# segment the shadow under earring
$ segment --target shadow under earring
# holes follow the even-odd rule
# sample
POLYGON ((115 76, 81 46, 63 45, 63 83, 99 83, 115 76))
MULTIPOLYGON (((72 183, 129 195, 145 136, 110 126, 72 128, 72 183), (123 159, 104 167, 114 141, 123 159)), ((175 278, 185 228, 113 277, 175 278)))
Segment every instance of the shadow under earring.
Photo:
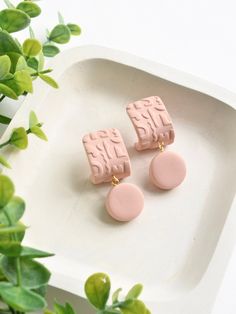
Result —
POLYGON ((83 142, 90 166, 91 170, 91 179, 92 183, 97 184, 106 182, 110 182, 112 186, 106 198, 105 205, 108 213, 115 219, 119 221, 129 221, 137 217, 143 209, 144 203, 144 199, 142 191, 135 185, 130 183, 120 183, 120 180, 131 175, 131 165, 127 150, 120 133, 117 129, 105 129, 107 130, 102 130, 88 134, 83 137, 83 142))
POLYGON ((182 183, 186 175, 186 167, 185 162, 179 154, 171 151, 165 151, 166 146, 174 142, 175 134, 173 124, 164 104, 159 96, 152 96, 127 105, 126 109, 134 127, 138 137, 138 141, 135 145, 135 148, 139 151, 150 149, 157 149, 159 152, 152 160, 150 164, 149 173, 150 179, 154 185, 161 189, 173 189, 182 183))

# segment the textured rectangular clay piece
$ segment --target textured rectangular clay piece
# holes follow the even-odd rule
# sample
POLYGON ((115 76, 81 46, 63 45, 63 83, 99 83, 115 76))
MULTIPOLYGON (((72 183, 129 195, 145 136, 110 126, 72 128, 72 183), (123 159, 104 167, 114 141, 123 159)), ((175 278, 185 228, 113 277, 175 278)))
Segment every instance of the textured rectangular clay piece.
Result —
POLYGON ((158 143, 164 143, 164 145, 168 145, 174 142, 175 133, 174 132, 172 121, 167 111, 165 106, 160 97, 156 96, 152 96, 147 98, 142 99, 129 104, 126 108, 129 116, 136 131, 138 137, 138 141, 135 145, 135 148, 139 151, 147 149, 153 149, 158 147, 158 143))
POLYGON ((102 130, 88 134, 83 137, 83 142, 85 150, 86 151, 91 170, 91 180, 94 184, 98 184, 104 182, 108 182, 112 181, 112 177, 113 175, 120 179, 124 178, 130 175, 131 168, 128 153, 120 133, 118 130, 113 128, 114 129, 110 129, 102 130))

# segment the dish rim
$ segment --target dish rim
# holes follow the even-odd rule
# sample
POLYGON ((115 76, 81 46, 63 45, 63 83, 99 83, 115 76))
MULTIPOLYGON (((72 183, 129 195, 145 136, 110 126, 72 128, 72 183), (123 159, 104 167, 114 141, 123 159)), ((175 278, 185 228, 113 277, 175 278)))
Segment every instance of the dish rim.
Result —
MULTIPOLYGON (((63 52, 48 63, 50 67, 54 68, 53 75, 56 79, 69 67, 76 63, 89 60, 100 59, 114 62, 134 68, 184 87, 191 89, 212 97, 213 97, 236 110, 236 93, 196 76, 169 66, 134 55, 105 47, 88 45, 71 48, 63 52)), ((186 295, 184 295, 185 300, 183 302, 187 304, 191 300, 192 307, 201 300, 209 309, 213 304, 222 280, 236 241, 236 230, 234 221, 236 221, 236 198, 234 198, 228 214, 213 255, 210 261, 207 269, 203 277, 195 288, 186 295)), ((13 127, 19 126, 20 122, 26 124, 25 119, 28 115, 29 111, 38 107, 39 99, 43 99, 47 94, 50 88, 38 79, 35 83, 35 93, 26 97, 26 98, 18 110, 1 138, 0 142, 4 142, 9 135, 13 127)), ((80 280, 72 278, 64 273, 57 273, 52 271, 53 275, 50 285, 84 297, 83 287, 84 277, 80 280)), ((159 309, 159 302, 154 300, 148 303, 153 310, 159 309)), ((46 263, 53 270, 54 259, 50 263, 46 263)), ((169 301, 175 304, 180 300, 169 301)))

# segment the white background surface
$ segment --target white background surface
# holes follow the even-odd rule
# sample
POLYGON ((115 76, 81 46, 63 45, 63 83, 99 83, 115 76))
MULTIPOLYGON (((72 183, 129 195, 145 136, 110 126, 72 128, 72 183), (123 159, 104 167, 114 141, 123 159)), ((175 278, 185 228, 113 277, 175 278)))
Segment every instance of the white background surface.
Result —
MULTIPOLYGON (((64 0, 45 0, 39 3, 43 10, 40 22, 34 20, 33 25, 36 33, 42 35, 45 28, 53 26, 57 20, 56 15, 58 10, 62 12, 66 22, 76 22, 80 24, 83 30, 82 36, 73 39, 71 44, 65 47, 88 44, 96 44, 119 49, 172 66, 204 78, 231 90, 236 92, 236 81, 235 77, 236 67, 235 57, 236 53, 236 20, 235 15, 236 5, 234 0, 182 0, 176 1, 164 0, 64 0)), ((231 261, 216 303, 213 314, 235 314, 236 308, 236 251, 231 261)))

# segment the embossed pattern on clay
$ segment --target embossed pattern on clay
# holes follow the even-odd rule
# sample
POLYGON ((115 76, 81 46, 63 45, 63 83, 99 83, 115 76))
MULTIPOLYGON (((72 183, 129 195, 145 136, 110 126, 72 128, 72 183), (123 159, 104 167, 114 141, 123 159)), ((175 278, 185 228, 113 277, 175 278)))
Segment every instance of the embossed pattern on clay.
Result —
POLYGON ((136 131, 138 137, 138 141, 135 145, 135 148, 139 151, 147 149, 153 149, 158 147, 158 143, 164 143, 164 145, 168 145, 174 142, 175 135, 173 126, 172 121, 167 111, 165 106, 160 97, 156 96, 152 96, 134 102, 127 105, 126 109, 129 116, 136 131))
POLYGON ((111 129, 102 130, 88 134, 83 137, 83 142, 85 150, 86 151, 91 170, 91 179, 92 183, 97 184, 104 182, 110 182, 113 175, 120 179, 124 178, 130 175, 131 169, 130 161, 127 150, 124 143, 120 133, 117 129, 113 128, 111 129))

